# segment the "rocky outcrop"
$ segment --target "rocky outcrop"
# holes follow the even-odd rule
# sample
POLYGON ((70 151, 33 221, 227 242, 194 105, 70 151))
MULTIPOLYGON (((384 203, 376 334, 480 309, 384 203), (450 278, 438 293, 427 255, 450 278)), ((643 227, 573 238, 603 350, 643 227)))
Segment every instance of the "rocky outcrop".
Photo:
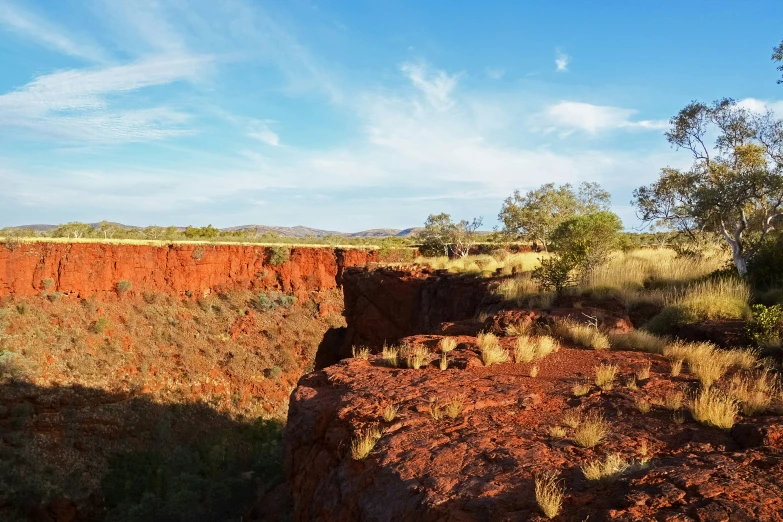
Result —
POLYGON ((202 296, 211 292, 232 289, 254 289, 275 290, 302 297, 313 291, 329 290, 339 286, 345 268, 377 261, 377 252, 368 250, 298 247, 290 248, 287 261, 277 265, 271 262, 272 247, 233 245, 189 244, 158 246, 88 243, 33 242, 17 244, 13 249, 0 244, 0 297, 7 295, 22 297, 36 295, 44 291, 87 297, 92 295, 107 296, 116 293, 118 281, 129 281, 132 293, 150 292, 202 296))
POLYGON ((388 268, 369 269, 365 267, 346 268, 342 281, 345 300, 344 313, 348 327, 327 333, 316 358, 316 368, 323 368, 351 355, 351 347, 364 346, 376 350, 386 343, 393 343, 406 336, 422 333, 434 333, 448 327, 449 323, 474 320, 480 312, 496 311, 502 304, 500 299, 489 290, 496 283, 490 279, 423 269, 403 270, 388 268))
MULTIPOLYGON (((690 394, 698 385, 691 376, 670 377, 668 362, 660 356, 631 352, 603 352, 566 346, 538 362, 536 377, 531 377, 532 364, 507 363, 486 367, 481 364, 474 337, 458 337, 447 371, 440 371, 435 360, 420 370, 386 367, 379 356, 347 360, 303 377, 292 395, 284 442, 286 470, 294 502, 294 521, 514 521, 545 520, 536 501, 534 480, 543 473, 558 472, 565 494, 559 521, 665 521, 783 521, 783 453, 779 445, 780 416, 747 417, 731 432, 697 423, 685 409, 675 415, 663 406, 663 398, 675 390, 690 394), (605 438, 592 449, 576 444, 574 431, 563 419, 566 412, 603 415, 609 428, 605 438), (586 480, 581 466, 614 453, 632 465, 614 478, 597 481, 586 480), (376 426, 383 433, 366 459, 352 459, 351 442, 369 426, 376 426), (614 388, 603 391, 591 384, 595 367, 605 362, 619 366, 614 388), (430 412, 456 398, 464 407, 454 418, 435 419, 430 412), (631 387, 622 386, 640 365, 651 364, 651 376, 631 387), (382 419, 386 404, 396 404, 399 412, 391 422, 382 419), (588 383, 588 392, 578 398, 571 389, 576 383, 588 383), (652 411, 642 413, 637 405, 648 400, 652 411), (563 433, 549 431, 559 425, 563 433)), ((404 341, 435 348, 439 336, 416 336, 404 341)), ((501 343, 510 350, 514 339, 504 338, 501 343)))

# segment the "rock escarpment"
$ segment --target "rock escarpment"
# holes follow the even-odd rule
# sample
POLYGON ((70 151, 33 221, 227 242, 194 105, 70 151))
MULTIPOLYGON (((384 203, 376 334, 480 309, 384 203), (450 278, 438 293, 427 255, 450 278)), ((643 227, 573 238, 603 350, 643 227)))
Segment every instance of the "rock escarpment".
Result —
POLYGON ((45 290, 83 297, 116 293, 118 281, 130 281, 133 293, 153 292, 171 294, 189 293, 198 296, 214 291, 237 289, 276 290, 301 297, 310 292, 337 288, 346 267, 361 265, 377 260, 377 252, 368 250, 301 247, 288 248, 287 260, 278 264, 271 263, 272 248, 260 246, 193 244, 153 246, 95 243, 66 243, 32 242, 18 244, 12 249, 0 244, 0 297, 8 295, 17 297, 34 296, 45 290))

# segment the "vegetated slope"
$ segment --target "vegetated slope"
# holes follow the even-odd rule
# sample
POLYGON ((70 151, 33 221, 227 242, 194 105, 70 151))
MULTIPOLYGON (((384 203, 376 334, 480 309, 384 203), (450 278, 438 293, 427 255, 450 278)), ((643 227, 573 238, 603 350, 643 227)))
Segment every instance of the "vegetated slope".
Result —
POLYGON ((138 247, 125 245, 25 243, 12 250, 0 245, 0 462, 0 521, 31 518, 38 520, 241 520, 260 491, 277 488, 282 478, 279 444, 289 395, 299 376, 312 369, 315 353, 327 329, 343 326, 341 280, 344 267, 374 260, 373 251, 320 248, 273 249, 233 246, 138 247))
POLYGON ((43 296, 0 299, 0 461, 0 521, 39 515, 41 520, 73 520, 68 513, 84 520, 221 520, 240 520, 261 490, 277 485, 281 478, 279 450, 280 428, 285 418, 289 394, 299 376, 311 369, 315 351, 327 328, 342 324, 340 290, 319 291, 296 303, 293 298, 276 292, 228 291, 190 300, 156 293, 107 299, 43 296))
MULTIPOLYGON (((543 506, 558 507, 536 495, 536 482, 556 472, 555 487, 564 493, 556 520, 783 520, 783 398, 774 384, 779 364, 770 359, 763 363, 746 351, 721 352, 702 345, 684 345, 663 355, 623 350, 594 350, 575 345, 598 333, 594 327, 568 330, 564 318, 588 323, 598 316, 600 327, 621 335, 632 327, 621 310, 599 312, 594 303, 570 301, 568 307, 548 311, 484 309, 486 320, 445 321, 441 326, 425 325, 431 333, 400 338, 387 353, 347 359, 303 377, 292 397, 284 440, 286 471, 294 504, 294 520, 544 520, 543 506), (514 363, 518 342, 527 347, 526 336, 563 335, 552 353, 537 354, 527 363, 522 350, 514 363), (475 335, 482 329, 500 336, 496 346, 509 359, 498 364, 485 365, 491 338, 475 335), (456 348, 446 354, 447 369, 441 370, 442 340, 451 338, 456 348), (724 360, 720 375, 711 383, 707 365, 724 360), (412 368, 418 351, 424 354, 421 369, 412 368), (704 356, 682 364, 682 359, 698 352, 704 356), (727 397, 724 415, 716 398, 727 397)), ((408 280, 414 288, 426 287, 419 276, 380 269, 375 276, 376 294, 365 296, 373 304, 346 310, 349 332, 363 318, 365 328, 397 319, 397 331, 410 336, 410 317, 427 314, 429 300, 413 300, 399 287, 408 280)), ((366 281, 374 272, 347 271, 345 291, 374 287, 366 281)), ((438 295, 458 295, 464 279, 447 278, 455 288, 440 287, 438 295)), ((641 346, 640 338, 624 337, 624 346, 641 346)), ((475 303, 475 299, 456 312, 465 315, 475 303)), ((346 295, 346 302, 362 300, 358 295, 346 295)), ((364 329, 356 338, 370 338, 364 329)))

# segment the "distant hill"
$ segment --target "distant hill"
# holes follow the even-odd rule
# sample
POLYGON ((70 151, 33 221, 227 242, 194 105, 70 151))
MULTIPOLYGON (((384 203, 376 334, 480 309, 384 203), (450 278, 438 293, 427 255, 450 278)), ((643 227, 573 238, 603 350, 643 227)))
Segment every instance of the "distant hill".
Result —
MULTIPOLYGON (((418 235, 423 229, 419 227, 404 229, 373 229, 351 233, 318 229, 302 226, 287 227, 259 225, 254 224, 219 229, 224 232, 255 230, 259 236, 266 233, 275 233, 282 237, 300 238, 311 237, 323 237, 331 235, 353 238, 409 237, 418 235)), ((37 232, 49 232, 55 229, 60 225, 40 224, 33 224, 10 228, 20 228, 31 229, 37 232)), ((123 229, 141 229, 145 227, 134 226, 111 222, 111 224, 123 229)), ((88 223, 92 227, 98 230, 100 223, 88 223)), ((186 227, 175 227, 183 231, 186 227)))

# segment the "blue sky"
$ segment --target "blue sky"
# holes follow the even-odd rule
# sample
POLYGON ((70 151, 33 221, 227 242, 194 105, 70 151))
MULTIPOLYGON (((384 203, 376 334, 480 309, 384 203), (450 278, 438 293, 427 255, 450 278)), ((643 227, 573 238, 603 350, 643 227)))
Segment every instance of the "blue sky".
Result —
POLYGON ((526 190, 547 182, 598 181, 612 193, 614 205, 628 227, 636 225, 629 202, 633 188, 655 179, 661 166, 688 166, 689 156, 671 149, 663 137, 667 120, 690 101, 734 97, 753 107, 770 107, 783 113, 783 89, 769 55, 783 37, 783 1, 626 2, 403 1, 99 0, 0 0, 0 226, 104 219, 139 225, 301 225, 345 231, 384 227, 420 226, 428 214, 445 211, 460 219, 483 215, 486 228, 494 226, 503 199, 516 188, 526 190))

